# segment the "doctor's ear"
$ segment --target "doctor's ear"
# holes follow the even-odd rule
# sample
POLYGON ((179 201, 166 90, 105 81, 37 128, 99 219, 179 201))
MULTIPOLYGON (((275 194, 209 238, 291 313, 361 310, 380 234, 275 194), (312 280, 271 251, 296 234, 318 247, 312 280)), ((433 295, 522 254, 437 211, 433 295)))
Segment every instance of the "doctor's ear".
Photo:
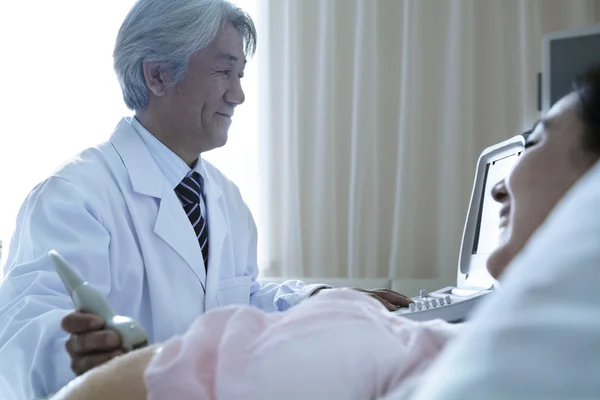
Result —
POLYGON ((165 96, 168 84, 171 80, 171 75, 167 67, 167 64, 160 62, 150 62, 146 63, 143 63, 143 71, 146 84, 150 91, 156 96, 165 96))

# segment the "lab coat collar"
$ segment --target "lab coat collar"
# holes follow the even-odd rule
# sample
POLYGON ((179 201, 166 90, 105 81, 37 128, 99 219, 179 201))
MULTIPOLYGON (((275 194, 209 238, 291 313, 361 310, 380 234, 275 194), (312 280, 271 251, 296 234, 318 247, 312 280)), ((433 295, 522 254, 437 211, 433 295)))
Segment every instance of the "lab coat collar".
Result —
MULTIPOLYGON (((119 123, 114 131, 112 141, 121 156, 131 178, 134 191, 138 193, 158 198, 162 198, 162 190, 163 182, 159 179, 148 179, 148 177, 159 177, 166 179, 162 173, 148 150, 142 138, 137 133, 135 127, 131 125, 136 117, 125 117, 119 123), (123 158, 123 153, 127 156, 123 158)), ((205 185, 210 186, 214 197, 221 197, 222 193, 219 186, 215 181, 214 177, 207 173, 205 166, 205 162, 200 155, 193 170, 199 173, 205 180, 205 185)), ((145 129, 138 121, 138 129, 145 129)), ((186 176, 184 174, 180 180, 186 176)))
POLYGON ((220 186, 216 181, 214 176, 209 173, 205 166, 206 161, 203 160, 201 156, 198 159, 197 163, 193 169, 200 174, 204 179, 205 188, 205 192, 207 196, 209 191, 214 198, 219 198, 222 196, 222 192, 220 186))
POLYGON ((130 124, 131 117, 126 117, 121 120, 117 126, 111 138, 111 142, 121 157, 130 177, 133 189, 137 193, 158 198, 162 198, 163 187, 166 180, 145 145, 141 138, 130 124))

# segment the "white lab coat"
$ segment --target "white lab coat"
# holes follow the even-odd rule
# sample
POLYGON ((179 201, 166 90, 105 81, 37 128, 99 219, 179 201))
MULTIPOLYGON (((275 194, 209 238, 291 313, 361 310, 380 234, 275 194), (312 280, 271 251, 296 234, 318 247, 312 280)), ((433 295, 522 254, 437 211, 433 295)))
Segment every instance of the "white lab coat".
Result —
POLYGON ((148 332, 150 342, 159 342, 185 331, 195 319, 207 310, 230 304, 251 304, 268 311, 284 310, 309 296, 319 285, 306 285, 298 281, 289 281, 281 285, 270 284, 261 286, 256 280, 258 272, 256 257, 257 233, 253 219, 236 186, 209 163, 203 162, 209 226, 209 266, 206 274, 199 245, 190 223, 176 195, 157 166, 140 137, 125 118, 118 125, 109 141, 85 151, 66 164, 32 191, 20 210, 5 269, 5 278, 0 287, 0 399, 27 398, 51 394, 73 378, 69 359, 64 347, 67 336, 60 328, 60 320, 74 307, 45 253, 54 248, 91 283, 105 295, 116 312, 137 319, 148 332))

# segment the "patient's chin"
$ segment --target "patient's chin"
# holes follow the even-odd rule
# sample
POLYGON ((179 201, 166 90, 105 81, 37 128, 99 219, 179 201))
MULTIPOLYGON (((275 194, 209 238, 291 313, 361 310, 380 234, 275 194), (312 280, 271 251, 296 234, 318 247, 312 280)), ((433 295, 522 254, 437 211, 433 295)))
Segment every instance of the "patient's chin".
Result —
POLYGON ((509 243, 505 243, 496 249, 490 256, 487 261, 487 268, 490 275, 496 279, 500 278, 506 268, 510 263, 514 257, 515 253, 511 249, 509 243))

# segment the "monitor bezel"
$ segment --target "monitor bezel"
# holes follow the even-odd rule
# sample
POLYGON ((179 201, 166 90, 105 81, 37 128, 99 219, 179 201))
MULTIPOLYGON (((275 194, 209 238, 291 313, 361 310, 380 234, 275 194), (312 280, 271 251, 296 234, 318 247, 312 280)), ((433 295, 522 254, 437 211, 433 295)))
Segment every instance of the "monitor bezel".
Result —
POLYGON ((485 254, 472 254, 478 230, 479 211, 481 206, 485 188, 486 168, 489 163, 523 152, 525 145, 525 135, 519 134, 509 139, 485 149, 479 157, 476 168, 475 177, 468 210, 463 231, 457 276, 457 287, 467 289, 492 289, 495 282, 494 278, 488 274, 486 265, 489 255, 485 254), (483 273, 473 275, 468 273, 471 271, 482 271, 483 273))
POLYGON ((550 79, 551 75, 550 52, 551 43, 556 40, 560 40, 595 35, 600 35, 600 24, 580 28, 565 30, 549 33, 543 36, 542 43, 542 86, 541 90, 542 106, 542 113, 546 113, 552 105, 550 102, 550 79))

